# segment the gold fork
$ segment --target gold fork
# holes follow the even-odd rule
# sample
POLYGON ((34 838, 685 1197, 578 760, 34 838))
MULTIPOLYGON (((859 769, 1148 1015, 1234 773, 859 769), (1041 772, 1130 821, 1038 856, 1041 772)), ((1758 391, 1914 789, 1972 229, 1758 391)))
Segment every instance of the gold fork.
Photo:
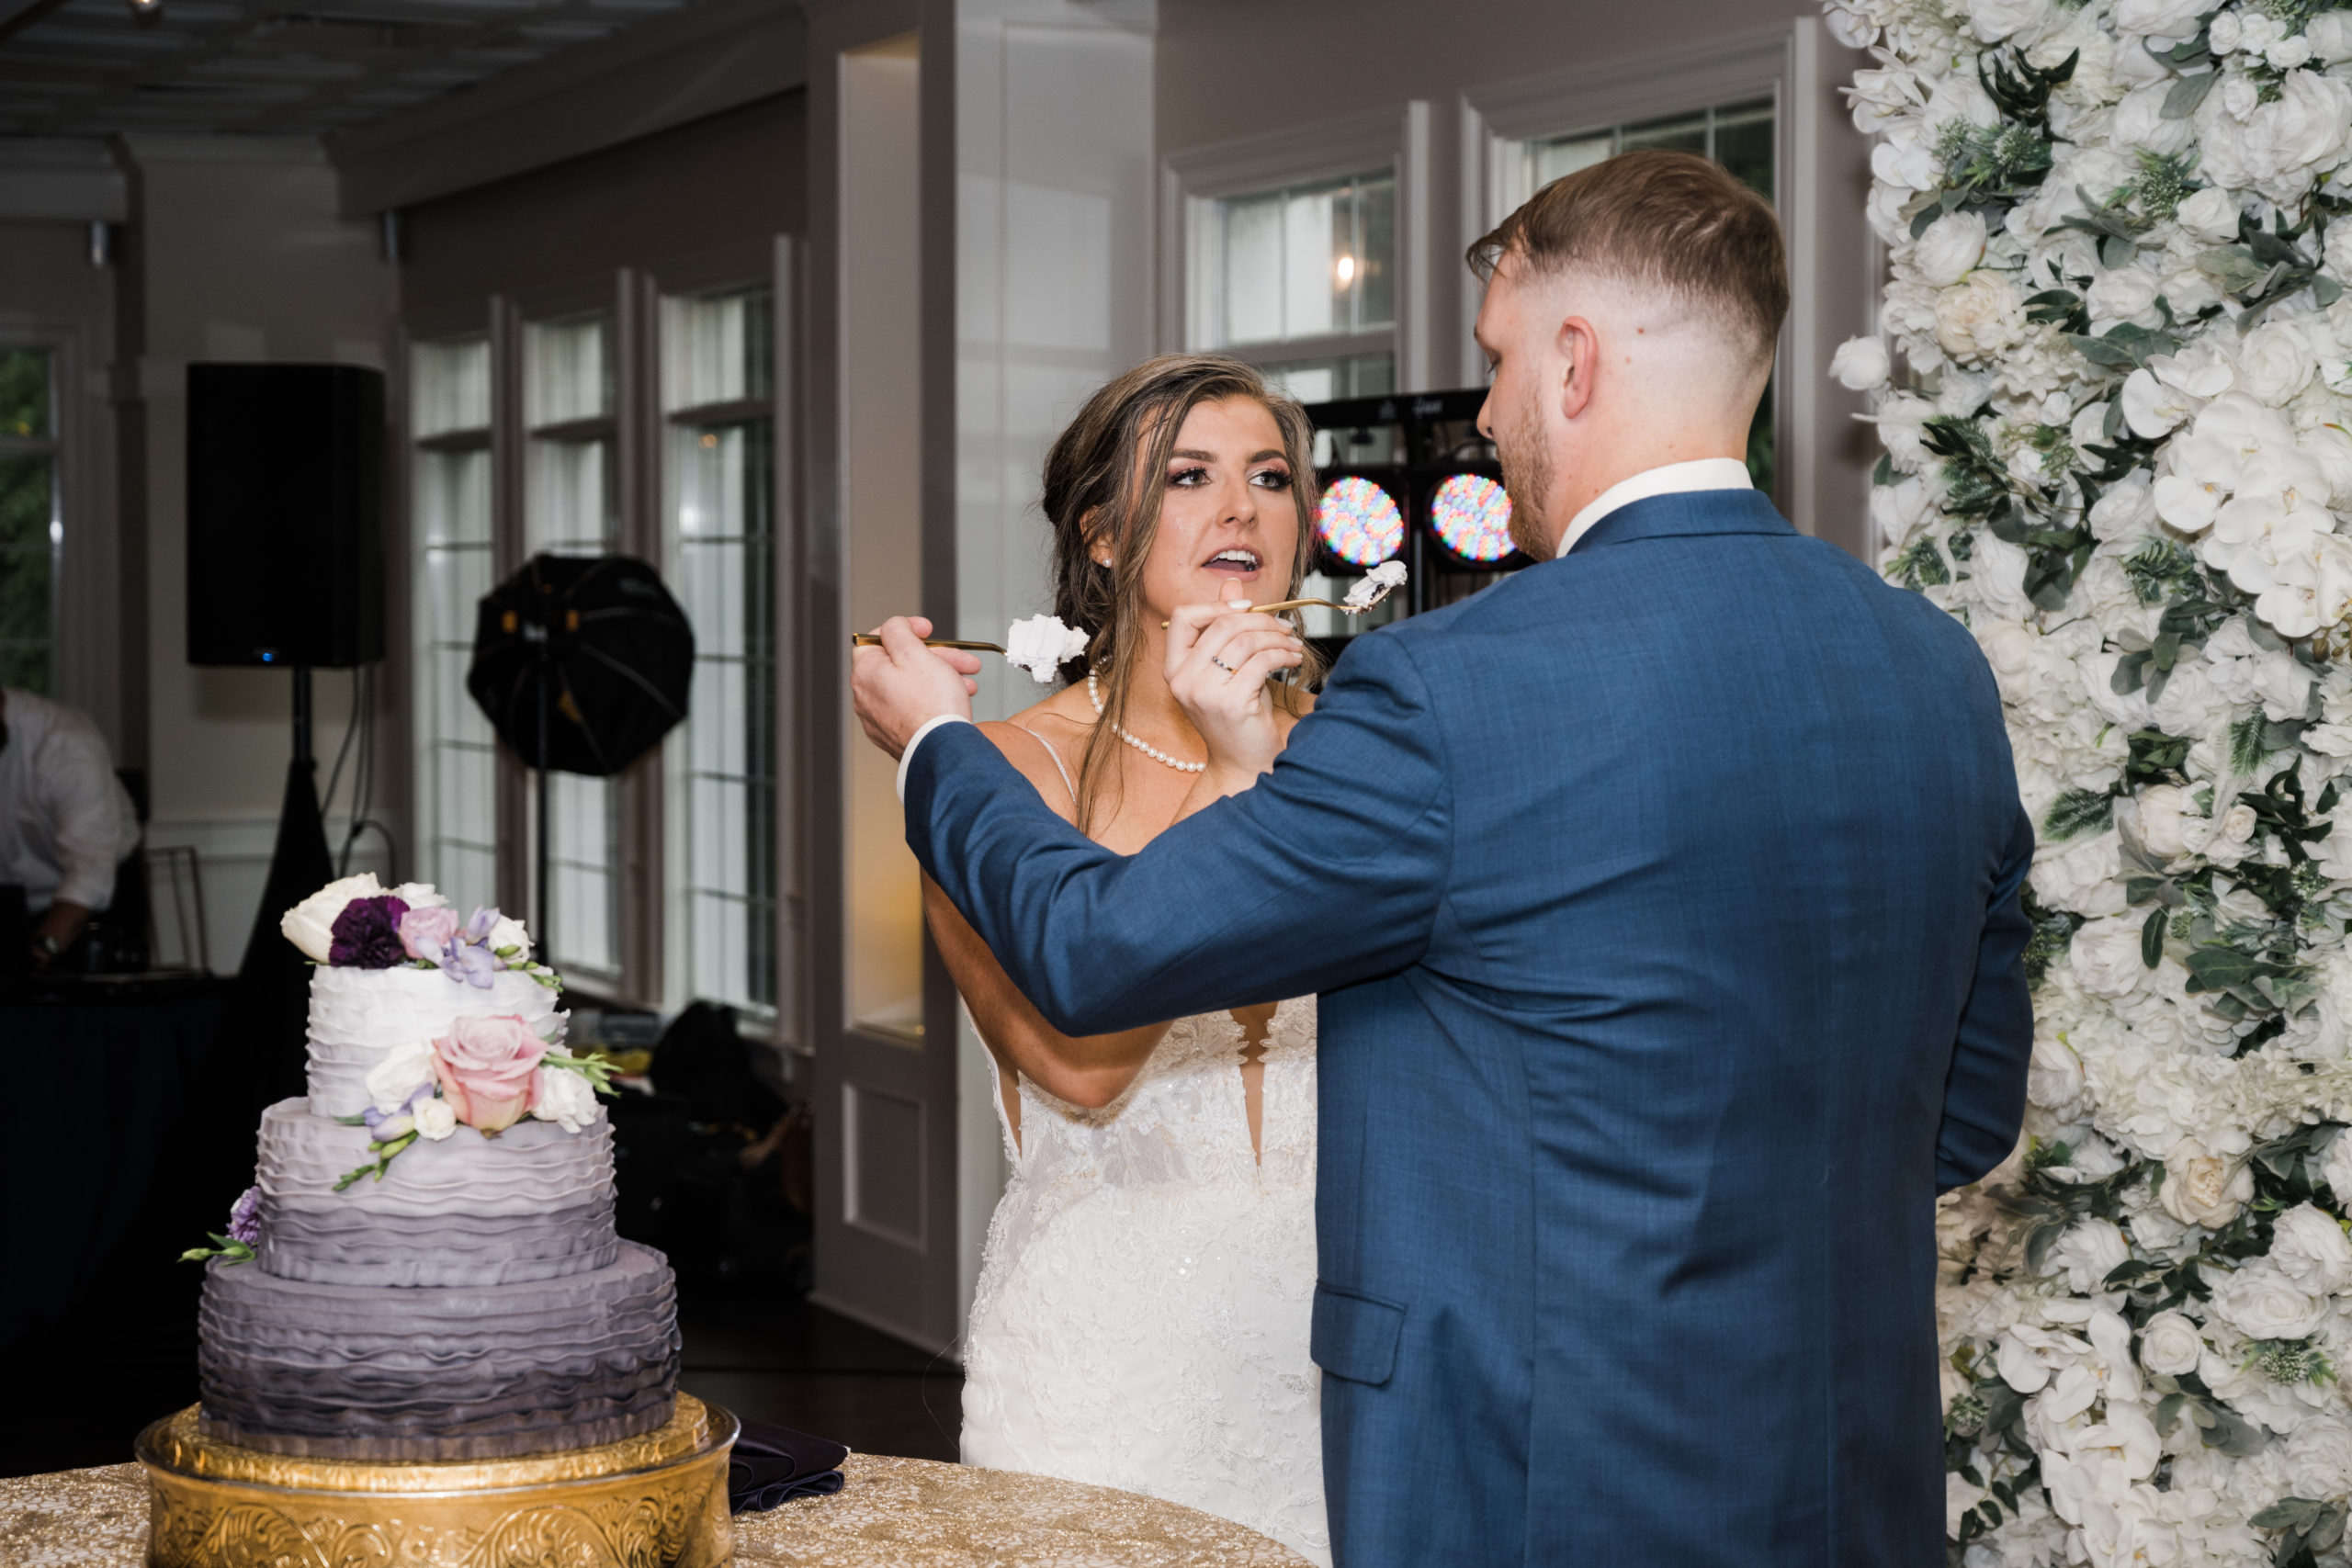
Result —
MULTIPOLYGON (((926 647, 949 649, 1005 654, 1007 649, 990 642, 935 637, 922 639, 926 647)), ((854 646, 879 646, 883 639, 876 633, 854 633, 851 639, 854 646)))

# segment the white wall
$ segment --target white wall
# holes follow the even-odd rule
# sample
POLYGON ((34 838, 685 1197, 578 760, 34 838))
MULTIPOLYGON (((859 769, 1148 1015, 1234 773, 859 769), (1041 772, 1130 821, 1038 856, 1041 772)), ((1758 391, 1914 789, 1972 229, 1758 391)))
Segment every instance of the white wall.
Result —
MULTIPOLYGON (((396 272, 379 259, 374 224, 335 217, 335 175, 313 142, 252 138, 130 138, 127 153, 138 172, 133 214, 141 317, 135 395, 144 405, 149 713, 148 752, 153 803, 150 844, 195 846, 202 858, 212 964, 224 972, 237 966, 258 907, 290 748, 290 674, 280 671, 197 669, 186 662, 186 365, 198 360, 325 361, 380 366, 396 301, 396 272)), ((322 788, 350 711, 346 671, 316 673, 315 739, 322 788)), ((401 761, 384 747, 376 800, 392 806, 401 761)), ((381 870, 379 840, 368 848, 381 870)))

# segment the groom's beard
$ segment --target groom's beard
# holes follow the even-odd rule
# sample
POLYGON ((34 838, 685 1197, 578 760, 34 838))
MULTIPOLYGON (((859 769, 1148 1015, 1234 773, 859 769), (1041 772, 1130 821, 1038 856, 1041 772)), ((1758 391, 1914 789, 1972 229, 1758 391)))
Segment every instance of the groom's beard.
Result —
POLYGON ((1509 528, 1513 543, 1523 552, 1537 561, 1550 558, 1555 548, 1544 530, 1553 478, 1551 455, 1542 434, 1542 423, 1532 396, 1522 403, 1509 421, 1498 425, 1496 444, 1505 488, 1512 502, 1509 528))

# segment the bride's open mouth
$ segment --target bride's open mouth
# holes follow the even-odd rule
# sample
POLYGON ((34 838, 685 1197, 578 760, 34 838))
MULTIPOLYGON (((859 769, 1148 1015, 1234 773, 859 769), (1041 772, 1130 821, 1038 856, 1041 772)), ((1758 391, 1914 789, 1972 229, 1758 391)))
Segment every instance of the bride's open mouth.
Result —
POLYGON ((1238 547, 1223 549, 1204 563, 1203 569, 1212 574, 1236 581, 1250 581, 1256 579, 1262 564, 1261 556, 1254 550, 1238 547))

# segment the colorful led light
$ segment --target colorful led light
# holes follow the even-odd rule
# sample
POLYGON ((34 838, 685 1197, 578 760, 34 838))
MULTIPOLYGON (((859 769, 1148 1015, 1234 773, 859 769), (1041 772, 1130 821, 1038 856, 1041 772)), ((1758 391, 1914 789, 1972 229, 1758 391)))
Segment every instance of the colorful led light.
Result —
POLYGON ((1396 501, 1377 483, 1357 475, 1335 479, 1325 489, 1317 510, 1317 525, 1319 536, 1333 554, 1350 564, 1369 569, 1396 555, 1404 541, 1405 523, 1396 501))
POLYGON ((1431 525, 1439 539, 1450 550, 1464 559, 1483 563, 1501 560, 1514 549, 1509 528, 1512 502, 1502 485, 1479 474, 1455 474, 1441 483, 1431 502, 1431 525))

